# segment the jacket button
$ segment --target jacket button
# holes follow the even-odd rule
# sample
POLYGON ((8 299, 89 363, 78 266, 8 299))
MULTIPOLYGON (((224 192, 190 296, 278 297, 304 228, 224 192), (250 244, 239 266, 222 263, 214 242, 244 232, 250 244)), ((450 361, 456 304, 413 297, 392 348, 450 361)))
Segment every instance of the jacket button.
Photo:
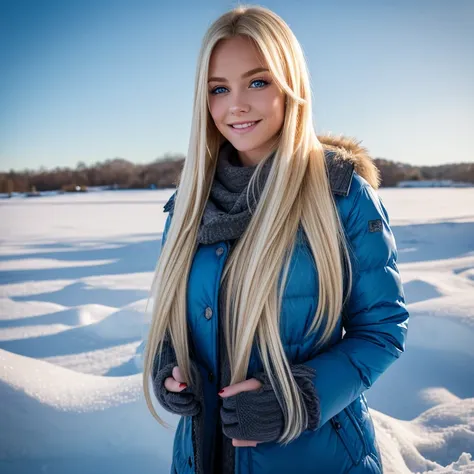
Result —
POLYGON ((205 315, 206 319, 208 319, 209 320, 212 316, 213 313, 212 308, 208 307, 207 307, 205 311, 205 315))
POLYGON ((212 383, 214 379, 214 376, 212 372, 209 372, 208 374, 208 378, 209 382, 211 382, 212 383))
POLYGON ((337 431, 338 430, 341 428, 341 423, 339 421, 335 421, 334 424, 334 425, 337 431))
POLYGON ((216 250, 216 254, 217 256, 221 256, 222 255, 224 251, 223 247, 218 247, 216 250))

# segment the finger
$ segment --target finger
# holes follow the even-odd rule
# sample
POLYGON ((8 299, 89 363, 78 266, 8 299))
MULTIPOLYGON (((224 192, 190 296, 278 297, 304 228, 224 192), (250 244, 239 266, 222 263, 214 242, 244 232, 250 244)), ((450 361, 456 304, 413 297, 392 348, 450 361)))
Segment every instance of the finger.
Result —
POLYGON ((255 378, 249 379, 223 388, 223 392, 218 394, 223 398, 232 396, 244 391, 248 391, 257 390, 263 385, 259 380, 255 378))
POLYGON ((184 383, 185 381, 180 369, 178 366, 175 366, 172 371, 172 375, 175 380, 181 383, 184 383))
POLYGON ((232 443, 234 447, 256 447, 258 443, 257 441, 241 440, 236 439, 232 439, 232 443))
POLYGON ((186 386, 181 386, 180 388, 180 382, 179 382, 172 377, 167 377, 165 380, 164 385, 167 390, 171 392, 180 392, 186 388, 186 386))

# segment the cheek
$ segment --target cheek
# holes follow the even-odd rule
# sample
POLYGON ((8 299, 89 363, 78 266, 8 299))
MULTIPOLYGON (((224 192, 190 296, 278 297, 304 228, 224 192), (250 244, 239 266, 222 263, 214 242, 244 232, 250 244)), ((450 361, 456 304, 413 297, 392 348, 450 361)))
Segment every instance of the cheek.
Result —
POLYGON ((271 106, 271 112, 274 123, 278 122, 278 124, 282 124, 282 123, 284 119, 284 113, 285 109, 284 104, 284 99, 278 96, 277 97, 273 96, 270 102, 271 106))
POLYGON ((211 98, 209 103, 209 107, 210 113, 217 126, 219 126, 221 121, 225 118, 224 111, 224 110, 222 106, 222 101, 213 100, 213 98, 211 98))

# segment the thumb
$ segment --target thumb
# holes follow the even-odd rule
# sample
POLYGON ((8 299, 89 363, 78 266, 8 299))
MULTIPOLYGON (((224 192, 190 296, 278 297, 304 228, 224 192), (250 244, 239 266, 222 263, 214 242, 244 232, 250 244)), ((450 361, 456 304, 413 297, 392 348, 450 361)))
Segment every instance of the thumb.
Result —
POLYGON ((177 382, 184 383, 185 381, 180 369, 178 366, 175 366, 172 371, 172 375, 173 377, 177 382))

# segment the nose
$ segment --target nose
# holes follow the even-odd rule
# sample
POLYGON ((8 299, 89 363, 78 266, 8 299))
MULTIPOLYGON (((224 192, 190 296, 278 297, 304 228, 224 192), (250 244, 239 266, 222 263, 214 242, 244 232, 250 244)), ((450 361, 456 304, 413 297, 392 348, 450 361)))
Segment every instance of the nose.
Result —
POLYGON ((230 113, 233 115, 239 115, 242 113, 247 113, 249 110, 249 106, 247 105, 235 105, 230 107, 230 113))
POLYGON ((231 105, 229 108, 230 113, 233 115, 239 115, 242 113, 246 113, 248 112, 250 108, 249 104, 244 101, 241 95, 237 96, 236 96, 231 105))

